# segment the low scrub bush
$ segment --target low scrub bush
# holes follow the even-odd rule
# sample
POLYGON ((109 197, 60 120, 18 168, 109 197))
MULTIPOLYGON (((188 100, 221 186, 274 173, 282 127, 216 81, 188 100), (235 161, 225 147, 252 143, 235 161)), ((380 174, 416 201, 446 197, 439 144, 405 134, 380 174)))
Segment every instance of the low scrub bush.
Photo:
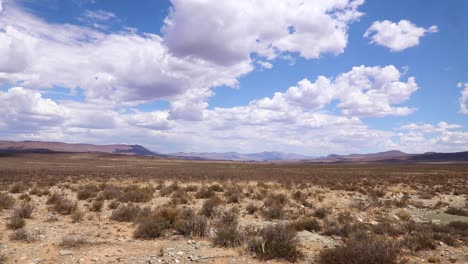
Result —
POLYGON ((344 246, 339 246, 335 248, 327 249, 323 250, 319 255, 319 264, 379 264, 383 263, 390 264, 395 264, 399 263, 399 258, 401 254, 401 248, 399 244, 391 240, 387 240, 373 236, 367 235, 361 235, 347 240, 344 246))
POLYGON ((25 218, 23 218, 16 214, 13 214, 10 218, 7 223, 7 228, 9 229, 16 230, 20 229, 24 227, 26 223, 24 219, 25 218))
POLYGON ((91 244, 88 239, 87 239, 83 236, 75 234, 71 234, 64 236, 59 244, 59 246, 67 248, 74 248, 83 246, 91 244))
POLYGON ((90 210, 90 211, 95 212, 101 212, 104 204, 104 201, 102 200, 95 200, 91 203, 90 210))
POLYGON ((11 191, 9 192, 15 194, 19 193, 22 193, 28 189, 28 186, 26 184, 22 183, 16 183, 11 186, 9 191, 11 191))
POLYGON ((445 213, 453 215, 463 216, 468 217, 468 210, 466 209, 461 208, 449 207, 445 212, 445 213))
POLYGON ((123 190, 120 194, 118 198, 119 202, 126 202, 141 203, 148 202, 153 198, 154 190, 153 188, 149 186, 143 187, 139 187, 135 185, 134 185, 124 188, 123 190))
POLYGON ((205 200, 199 213, 209 218, 214 217, 215 213, 216 213, 217 209, 221 202, 219 198, 216 196, 214 196, 209 199, 205 200))
POLYGON ((317 232, 321 230, 321 226, 320 222, 316 219, 312 217, 303 217, 305 218, 298 219, 291 223, 291 226, 297 231, 301 231, 305 230, 311 232, 317 232))
POLYGON ((120 204, 117 209, 115 209, 112 213, 110 217, 111 220, 113 220, 121 222, 131 222, 136 219, 139 215, 141 210, 140 206, 130 203, 128 204, 120 204))
POLYGON ((10 234, 9 239, 14 241, 18 241, 31 242, 38 240, 38 234, 36 233, 30 232, 24 229, 25 228, 20 228, 22 229, 15 230, 10 234))
POLYGON ((58 213, 62 215, 68 215, 70 214, 77 209, 77 202, 71 198, 66 197, 60 193, 54 192, 49 198, 47 202, 47 204, 48 204, 52 205, 53 210, 58 213))
POLYGON ((34 206, 30 203, 26 202, 22 202, 14 209, 13 214, 18 216, 22 218, 27 218, 25 219, 31 218, 32 214, 33 210, 34 212, 34 206))
POLYGON ((0 193, 0 211, 3 209, 8 209, 12 208, 15 204, 16 201, 14 197, 5 193, 0 193))
POLYGON ((229 211, 225 211, 215 226, 215 235, 213 239, 213 243, 215 246, 226 247, 234 247, 238 246, 243 242, 243 238, 238 226, 238 221, 236 212, 232 210, 227 210, 229 211))
POLYGON ((274 225, 271 225, 261 229, 258 235, 250 237, 248 241, 248 246, 250 250, 255 252, 258 257, 264 260, 277 259, 285 259, 294 262, 298 260, 302 255, 302 254, 298 248, 299 242, 296 231, 285 224, 278 224, 274 225))

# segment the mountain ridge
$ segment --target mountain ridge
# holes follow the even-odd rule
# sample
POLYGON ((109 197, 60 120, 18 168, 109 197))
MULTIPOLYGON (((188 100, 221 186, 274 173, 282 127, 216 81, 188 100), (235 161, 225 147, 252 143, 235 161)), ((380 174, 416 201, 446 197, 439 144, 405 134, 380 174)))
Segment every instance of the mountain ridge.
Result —
POLYGON ((270 151, 243 154, 235 152, 225 152, 221 153, 215 152, 188 152, 162 153, 154 152, 140 145, 116 144, 100 145, 77 143, 52 142, 42 141, 12 141, 0 140, 0 154, 25 153, 58 153, 62 152, 71 153, 91 153, 118 154, 142 156, 147 156, 193 160, 243 161, 252 162, 308 162, 313 163, 380 162, 385 162, 389 163, 402 162, 468 162, 468 151, 448 153, 428 152, 420 154, 411 154, 403 152, 399 150, 392 150, 374 153, 340 155, 336 154, 332 154, 320 157, 315 157, 299 154, 270 151))

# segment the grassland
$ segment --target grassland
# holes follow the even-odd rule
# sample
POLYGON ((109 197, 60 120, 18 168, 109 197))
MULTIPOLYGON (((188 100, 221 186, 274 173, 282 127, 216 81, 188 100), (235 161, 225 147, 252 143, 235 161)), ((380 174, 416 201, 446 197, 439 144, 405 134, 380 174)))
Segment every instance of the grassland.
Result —
POLYGON ((0 157, 0 263, 176 263, 197 262, 220 263, 292 262, 309 263, 468 263, 468 164, 356 164, 256 163, 195 161, 116 155, 82 154, 25 154, 0 157))

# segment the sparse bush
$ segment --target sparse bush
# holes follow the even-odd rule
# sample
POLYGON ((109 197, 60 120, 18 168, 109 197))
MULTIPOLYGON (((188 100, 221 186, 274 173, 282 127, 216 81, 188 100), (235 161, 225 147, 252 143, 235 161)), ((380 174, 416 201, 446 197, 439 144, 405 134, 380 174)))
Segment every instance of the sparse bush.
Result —
POLYGON ((31 204, 27 202, 22 202, 14 209, 13 214, 18 216, 22 218, 31 218, 32 213, 34 209, 34 206, 31 204))
POLYGON ((301 231, 305 230, 311 232, 317 232, 321 230, 321 226, 319 221, 317 219, 310 217, 309 218, 305 217, 297 220, 291 223, 291 226, 297 231, 301 231))
POLYGON ((122 189, 118 187, 113 185, 107 185, 102 188, 102 192, 99 195, 100 198, 104 200, 109 200, 118 198, 120 194, 121 190, 122 189))
POLYGON ((43 189, 36 186, 37 187, 35 187, 29 191, 30 196, 31 195, 34 195, 40 197, 47 195, 51 194, 49 193, 51 192, 47 189, 43 189))
POLYGON ((110 217, 111 220, 113 220, 121 222, 130 222, 137 218, 141 210, 140 206, 131 203, 129 204, 120 204, 118 208, 113 211, 110 217))
POLYGON ((321 207, 321 208, 316 209, 313 214, 316 217, 320 219, 323 219, 330 213, 330 209, 325 207, 321 207))
POLYGON ((209 199, 204 202, 200 211, 201 214, 206 216, 210 218, 214 216, 217 208, 219 206, 220 202, 219 198, 216 196, 213 197, 209 199))
POLYGON ((165 230, 171 228, 175 228, 180 215, 181 215, 181 211, 175 207, 164 206, 153 211, 148 210, 142 215, 138 219, 138 226, 134 233, 134 238, 147 239, 153 239, 162 236, 165 230))
POLYGON ((269 206, 268 206, 262 210, 262 213, 264 217, 271 220, 274 219, 283 219, 284 217, 284 211, 283 206, 279 203, 275 203, 269 206))
POLYGON ((91 205, 90 210, 90 211, 95 212, 101 212, 104 204, 104 201, 100 200, 94 200, 91 205))
POLYGON ((250 214, 254 214, 258 209, 258 208, 255 204, 251 203, 249 203, 246 208, 247 213, 250 214))
POLYGON ((28 231, 23 228, 20 229, 16 230, 14 230, 9 237, 11 239, 9 240, 30 242, 38 240, 38 236, 37 233, 32 233, 28 231))
POLYGON ((84 218, 85 214, 86 213, 79 209, 77 209, 73 211, 70 216, 71 216, 72 221, 75 223, 81 222, 84 218))
POLYGON ((181 219, 177 220, 175 224, 175 227, 182 235, 187 236, 191 236, 204 237, 206 234, 208 228, 208 224, 207 218, 203 215, 197 215, 193 213, 194 212, 190 210, 189 212, 184 213, 184 216, 181 216, 181 219))
POLYGON ((53 210, 60 214, 64 215, 68 215, 72 213, 73 211, 77 209, 77 203, 76 201, 66 197, 56 192, 54 192, 49 198, 47 202, 47 204, 51 204, 53 208, 53 210))
POLYGON ((212 189, 205 186, 201 187, 195 195, 195 197, 198 199, 207 199, 211 198, 216 195, 215 191, 212 189))
POLYGON ((153 188, 149 186, 143 187, 141 188, 135 185, 133 185, 125 188, 124 189, 120 194, 118 198, 119 202, 126 202, 141 203, 148 202, 153 198, 154 190, 153 188))
POLYGON ((426 232, 419 232, 415 234, 412 234, 406 238, 404 242, 403 242, 406 247, 414 251, 427 250, 434 250, 437 246, 433 238, 431 233, 428 231, 424 231, 426 232))
POLYGON ((162 196, 168 196, 172 193, 180 189, 178 182, 176 181, 171 184, 172 185, 166 186, 161 186, 160 191, 159 189, 159 194, 162 196))
POLYGON ((83 236, 74 234, 70 234, 63 237, 62 240, 59 245, 62 247, 69 248, 81 247, 82 246, 88 245, 91 243, 83 236))
POLYGON ((13 214, 10 218, 8 222, 7 223, 7 228, 9 229, 16 230, 20 229, 24 227, 26 223, 24 219, 25 218, 23 218, 16 214, 13 214))
POLYGON ((346 241, 345 245, 330 249, 324 249, 319 255, 319 264, 379 264, 383 263, 390 264, 397 264, 401 253, 401 246, 396 242, 367 235, 360 235, 362 236, 352 238, 346 241))
POLYGON ((145 239, 152 239, 160 237, 163 233, 164 230, 170 227, 170 224, 164 218, 160 217, 156 217, 154 218, 147 218, 139 222, 138 226, 134 233, 134 238, 145 239))
POLYGON ((172 196, 171 203, 174 207, 175 206, 179 204, 187 204, 190 202, 190 198, 187 193, 184 189, 178 189, 178 190, 174 192, 172 196))
POLYGON ((13 184, 10 188, 10 193, 16 194, 17 193, 22 193, 27 190, 28 186, 22 183, 17 183, 13 184))
POLYGON ((233 210, 228 210, 223 213, 220 220, 216 223, 215 230, 215 235, 213 239, 213 243, 215 246, 226 247, 235 247, 240 245, 243 240, 242 235, 239 229, 238 224, 237 215, 233 210))
POLYGON ((285 224, 277 224, 275 225, 271 225, 264 228, 260 231, 258 236, 254 236, 249 239, 248 246, 250 250, 255 252, 258 257, 265 260, 274 259, 284 259, 295 262, 303 255, 298 248, 299 240, 297 236, 297 232, 285 224))
POLYGON ((445 212, 445 213, 453 215, 463 216, 468 217, 468 210, 466 209, 453 207, 449 207, 445 212))
POLYGON ((108 208, 112 210, 117 209, 120 204, 120 202, 114 200, 112 201, 108 204, 108 208))
POLYGON ((100 190, 98 186, 97 185, 87 184, 89 185, 82 186, 78 192, 77 195, 78 200, 85 200, 96 197, 98 194, 100 190))
POLYGON ((287 196, 286 195, 282 193, 277 193, 279 194, 270 194, 267 198, 264 203, 267 207, 274 205, 279 205, 284 206, 287 204, 288 200, 287 196))
POLYGON ((26 193, 22 193, 18 198, 23 201, 29 202, 31 201, 31 197, 26 193))
POLYGON ((14 197, 10 195, 4 193, 0 193, 0 211, 3 209, 9 209, 13 207, 16 201, 14 197))

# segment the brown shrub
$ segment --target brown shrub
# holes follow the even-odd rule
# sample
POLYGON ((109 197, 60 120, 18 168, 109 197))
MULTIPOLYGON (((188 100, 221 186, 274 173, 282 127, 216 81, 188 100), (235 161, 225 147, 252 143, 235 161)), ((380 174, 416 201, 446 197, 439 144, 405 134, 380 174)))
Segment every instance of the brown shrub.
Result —
POLYGON ((308 217, 304 217, 294 221, 294 222, 291 223, 291 226, 297 231, 301 231, 305 230, 311 232, 317 232, 321 230, 321 226, 320 222, 316 219, 311 217, 307 218, 308 217))
POLYGON ((215 235, 213 239, 213 243, 215 246, 226 247, 234 247, 238 246, 243 242, 243 238, 238 226, 238 221, 236 212, 232 210, 228 210, 223 213, 220 220, 216 223, 215 228, 215 235))
POLYGON ((20 217, 19 215, 13 214, 10 218, 7 223, 7 228, 10 229, 16 230, 20 229, 24 227, 26 223, 24 219, 25 218, 20 217))
POLYGON ((16 230, 15 230, 10 234, 9 239, 12 240, 17 241, 32 242, 38 240, 38 235, 37 233, 33 233, 28 231, 23 228, 20 229, 16 230))
POLYGON ((170 227, 170 224, 164 218, 160 217, 155 217, 153 218, 147 218, 143 220, 140 221, 134 233, 134 238, 145 239, 152 239, 160 237, 163 233, 164 230, 170 227))
POLYGON ((98 194, 100 190, 100 189, 97 185, 89 184, 88 185, 82 186, 78 192, 77 195, 78 200, 85 200, 96 197, 98 194))
POLYGON ((11 192, 9 193, 15 193, 13 194, 22 193, 28 189, 28 186, 26 184, 22 183, 16 183, 11 186, 9 191, 11 192))
POLYGON ((320 219, 324 219, 330 212, 331 211, 330 208, 322 207, 321 208, 317 208, 314 212, 313 215, 318 218, 320 219))
POLYGON ((246 210, 248 214, 254 214, 258 209, 258 208, 254 203, 250 203, 246 206, 246 210))
POLYGON ((68 198, 56 192, 54 192, 49 198, 47 202, 48 204, 52 204, 52 207, 54 211, 60 214, 64 215, 68 215, 70 214, 77 209, 77 203, 74 199, 68 198))
POLYGON ((283 219, 284 217, 284 209, 282 205, 278 203, 276 203, 266 207, 262 210, 262 214, 265 218, 270 220, 277 219, 283 219))
POLYGON ((141 203, 148 202, 153 198, 154 190, 151 186, 141 187, 134 185, 124 188, 123 190, 120 194, 118 198, 119 202, 126 202, 141 203))
POLYGON ((13 207, 16 201, 14 197, 5 193, 0 193, 0 211, 3 209, 9 209, 13 207))
POLYGON ((40 197, 47 195, 51 194, 49 193, 51 192, 47 189, 40 188, 36 186, 37 187, 35 187, 29 191, 30 196, 31 195, 34 195, 40 197))
POLYGON ((100 200, 94 200, 91 205, 90 207, 90 211, 95 212, 101 212, 104 204, 104 201, 100 200))
POLYGON ((88 239, 87 239, 83 236, 75 234, 69 234, 65 236, 64 236, 59 244, 59 246, 67 248, 74 248, 84 246, 91 244, 88 239))
POLYGON ((189 236, 204 237, 206 234, 208 227, 208 222, 207 218, 203 215, 196 215, 192 210, 188 209, 183 212, 180 216, 180 219, 176 221, 175 226, 176 230, 178 230, 181 234, 185 236, 189 236))
POLYGON ((453 215, 463 216, 467 217, 468 215, 468 210, 466 209, 453 207, 449 207, 445 212, 445 213, 453 215))
POLYGON ((120 204, 120 202, 114 200, 112 201, 108 204, 108 208, 113 210, 117 208, 118 208, 118 207, 120 204))
POLYGON ((76 223, 81 222, 84 218, 85 214, 86 213, 79 209, 77 209, 73 211, 70 216, 72 220, 72 222, 76 223))
POLYGON ((345 245, 330 249, 323 250, 319 255, 319 264, 379 264, 383 263, 390 264, 397 264, 401 253, 401 248, 399 244, 393 241, 367 235, 360 235, 362 236, 352 238, 346 241, 345 245))
POLYGON ((195 195, 195 197, 198 199, 207 199, 211 198, 216 195, 215 191, 211 188, 209 188, 205 186, 201 187, 195 195))
POLYGON ((13 214, 18 216, 22 218, 31 218, 32 214, 33 210, 34 212, 34 206, 30 203, 26 202, 22 202, 14 209, 13 214))
POLYGON ((428 231, 424 232, 419 232, 415 234, 412 234, 406 237, 403 243, 406 247, 414 251, 427 250, 432 250, 436 249, 437 246, 435 241, 433 238, 432 234, 428 231))
POLYGON ((120 204, 117 209, 115 209, 112 213, 110 217, 111 220, 113 220, 121 222, 131 222, 137 218, 140 213, 141 209, 140 206, 130 203, 128 204, 120 204))
POLYGON ((292 229, 287 225, 283 224, 277 224, 275 225, 271 225, 264 228, 259 232, 259 235, 249 238, 248 242, 248 246, 250 250, 255 252, 258 257, 265 260, 274 259, 285 259, 289 261, 296 261, 303 255, 298 248, 299 242, 296 231, 292 229))
POLYGON ((205 200, 200 211, 200 214, 205 215, 205 216, 210 218, 214 216, 218 207, 219 206, 221 202, 219 198, 216 196, 214 196, 209 199, 205 200))

